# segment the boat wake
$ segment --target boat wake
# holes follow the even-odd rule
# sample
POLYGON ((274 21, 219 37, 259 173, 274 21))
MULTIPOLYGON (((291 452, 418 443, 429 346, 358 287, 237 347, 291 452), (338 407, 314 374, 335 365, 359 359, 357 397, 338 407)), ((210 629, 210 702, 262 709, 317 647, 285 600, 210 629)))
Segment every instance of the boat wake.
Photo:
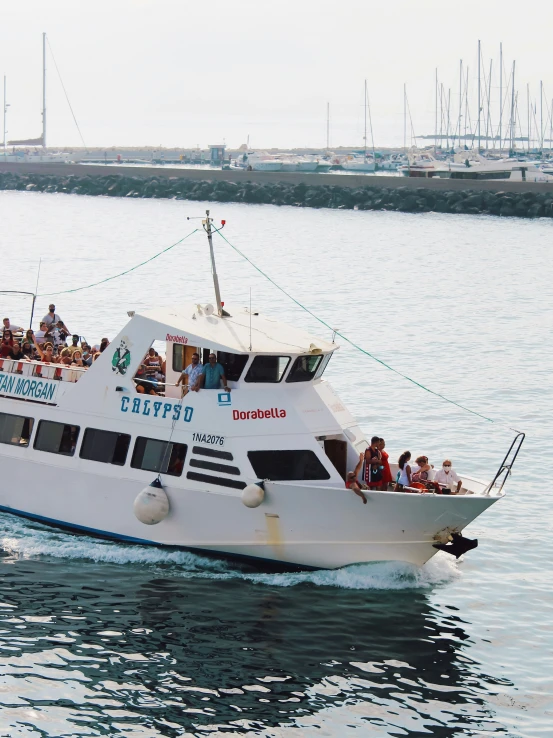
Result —
POLYGON ((0 514, 0 550, 5 558, 32 560, 53 560, 57 559, 94 562, 99 564, 144 566, 158 575, 221 580, 241 579, 258 585, 286 587, 308 584, 319 586, 364 590, 397 590, 415 588, 429 588, 450 582, 461 575, 453 557, 439 553, 422 568, 399 562, 357 564, 335 570, 322 570, 288 573, 261 572, 232 561, 204 556, 180 550, 122 544, 97 539, 83 535, 75 535, 6 514, 0 514))

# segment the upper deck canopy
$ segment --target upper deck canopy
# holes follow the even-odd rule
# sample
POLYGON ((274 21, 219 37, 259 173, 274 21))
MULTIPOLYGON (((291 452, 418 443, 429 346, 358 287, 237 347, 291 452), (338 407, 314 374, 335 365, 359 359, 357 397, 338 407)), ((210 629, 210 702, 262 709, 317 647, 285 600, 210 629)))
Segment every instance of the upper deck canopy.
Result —
POLYGON ((337 349, 337 345, 314 336, 296 327, 255 312, 250 313, 248 308, 224 306, 230 317, 219 317, 215 312, 210 315, 206 314, 205 305, 187 303, 176 307, 159 308, 139 314, 144 317, 166 325, 169 336, 173 334, 177 343, 181 337, 187 338, 187 343, 212 347, 219 346, 234 352, 249 352, 271 354, 325 353, 337 349), (251 350, 250 347, 250 317, 251 319, 251 350))

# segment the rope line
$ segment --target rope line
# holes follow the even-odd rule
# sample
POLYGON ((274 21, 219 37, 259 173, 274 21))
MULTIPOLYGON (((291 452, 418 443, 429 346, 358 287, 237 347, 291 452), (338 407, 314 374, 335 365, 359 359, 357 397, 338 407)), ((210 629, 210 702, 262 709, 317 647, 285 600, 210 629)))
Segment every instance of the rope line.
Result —
POLYGON ((92 284, 83 286, 77 288, 51 293, 41 293, 36 297, 54 296, 72 293, 91 288, 115 279, 130 273, 159 257, 182 243, 199 230, 197 228, 175 243, 169 246, 142 262, 120 273, 104 279, 92 284))
POLYGON ((430 389, 419 382, 398 370, 369 352, 343 334, 333 328, 326 322, 301 303, 277 283, 225 237, 219 230, 215 231, 227 244, 265 278, 298 306, 310 315, 316 320, 354 348, 386 368, 420 388, 433 395, 463 410, 492 423, 496 423, 496 421, 480 413, 450 399, 444 395, 430 389))
POLYGON ((74 112, 60 72, 48 37, 47 35, 46 38, 55 67, 64 93, 74 121, 80 137, 84 147, 86 149, 87 147, 79 125, 74 112))

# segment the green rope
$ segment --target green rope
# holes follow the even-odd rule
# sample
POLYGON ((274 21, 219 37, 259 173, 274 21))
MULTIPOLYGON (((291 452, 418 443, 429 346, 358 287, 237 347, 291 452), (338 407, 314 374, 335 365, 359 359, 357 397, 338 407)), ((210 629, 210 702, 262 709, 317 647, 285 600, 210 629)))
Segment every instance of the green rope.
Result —
POLYGON ((461 409, 492 423, 496 421, 456 402, 441 394, 430 389, 419 382, 401 372, 375 356, 348 338, 343 334, 337 331, 295 298, 279 285, 268 275, 264 272, 236 247, 221 233, 220 229, 216 231, 226 243, 264 277, 291 300, 303 310, 354 348, 372 359, 381 365, 420 388, 441 399, 461 409))
POLYGON ((80 287, 59 292, 49 293, 42 293, 36 296, 38 297, 49 296, 54 296, 77 292, 94 287, 130 273, 159 257, 182 243, 199 230, 200 229, 194 229, 191 233, 144 261, 122 272, 92 284, 80 287))

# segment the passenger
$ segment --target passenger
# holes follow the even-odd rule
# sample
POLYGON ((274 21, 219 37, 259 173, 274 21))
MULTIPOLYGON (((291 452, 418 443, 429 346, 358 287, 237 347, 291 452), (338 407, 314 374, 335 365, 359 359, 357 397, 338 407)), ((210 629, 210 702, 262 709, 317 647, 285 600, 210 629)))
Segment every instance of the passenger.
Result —
POLYGON ((417 470, 412 473, 411 481, 412 480, 411 486, 415 488, 432 490, 440 495, 441 492, 440 486, 433 480, 433 468, 428 461, 428 457, 424 456, 420 456, 416 458, 417 470))
POLYGON ((31 342, 25 341, 22 346, 22 353, 25 358, 29 360, 33 360, 37 354, 33 349, 31 342))
POLYGON ((21 332, 22 333, 25 329, 19 326, 18 326, 11 324, 10 319, 6 317, 6 318, 3 319, 3 326, 2 330, 8 330, 12 332, 12 333, 17 332, 17 333, 21 332))
POLYGON ((54 355, 54 350, 53 346, 50 342, 46 343, 42 347, 37 344, 35 339, 35 347, 37 350, 40 360, 41 361, 47 363, 58 363, 59 360, 57 356, 54 355))
POLYGON ((21 349, 21 347, 18 341, 14 341, 14 342, 13 346, 9 355, 9 358, 15 360, 20 361, 24 358, 21 349))
POLYGON ((191 363, 182 372, 176 384, 176 386, 182 385, 183 398, 188 391, 198 391, 200 387, 201 377, 203 371, 203 367, 200 363, 198 353, 194 353, 191 358, 191 363), (184 384, 185 376, 188 380, 188 384, 184 384))
POLYGON ((460 492, 462 485, 462 481, 458 476, 452 467, 452 461, 446 458, 443 463, 442 468, 436 473, 434 478, 436 483, 450 490, 450 494, 457 494, 460 492))
POLYGON ((93 363, 94 362, 99 358, 101 357, 101 353, 99 351, 95 353, 94 354, 92 358, 93 363))
POLYGON ((12 334, 10 330, 3 330, 2 341, 0 345, 0 358, 8 358, 11 351, 14 343, 12 334))
POLYGON ((102 338, 101 341, 99 349, 100 353, 104 353, 103 352, 109 345, 110 342, 109 342, 108 338, 102 338))
POLYGON ((157 384, 159 381, 164 382, 164 377, 161 372, 161 360, 153 347, 150 347, 146 356, 142 363, 145 372, 146 378, 154 384, 157 384))
POLYGON ((69 330, 66 327, 62 320, 57 322, 56 326, 58 338, 58 346, 68 347, 67 346, 66 340, 70 334, 69 330))
POLYGON ((379 448, 381 455, 383 468, 382 489, 387 491, 389 484, 393 483, 393 478, 390 467, 389 462, 389 454, 385 450, 385 441, 382 437, 379 440, 379 448))
MULTIPOLYGON (((63 325, 63 322, 59 315, 55 313, 55 305, 50 303, 49 307, 49 311, 44 317, 42 322, 46 323, 48 327, 55 325, 61 322, 63 325)), ((71 331, 67 330, 67 335, 70 335, 71 331)))
POLYGON ((382 489, 383 481, 383 475, 384 467, 382 463, 382 456, 380 450, 380 437, 374 436, 371 440, 371 445, 365 451, 365 471, 364 480, 369 489, 382 489))
POLYGON ((90 346, 84 342, 82 344, 82 359, 85 366, 88 367, 92 364, 92 355, 90 350, 90 346))
POLYGON ((81 349, 78 345, 79 339, 79 335, 75 334, 72 335, 72 340, 71 344, 68 348, 69 351, 72 356, 75 351, 81 351, 81 349))
POLYGON ((364 483, 362 486, 358 483, 358 476, 361 471, 365 459, 365 455, 362 451, 360 454, 358 463, 354 470, 347 473, 345 485, 347 489, 351 489, 358 496, 362 499, 364 505, 367 503, 366 495, 363 494, 362 489, 368 489, 364 483))
MULTIPOLYGON (((34 333, 34 338, 38 344, 42 344, 49 340, 49 337, 47 337, 48 329, 48 324, 42 321, 40 323, 40 329, 34 333)), ((32 336, 31 338, 31 342, 34 342, 32 336)))
POLYGON ((396 486, 396 490, 400 490, 406 487, 411 487, 411 468, 410 464, 411 456, 411 452, 405 451, 399 456, 398 463, 399 469, 396 486))
MULTIPOLYGON (((74 367, 86 368, 89 366, 84 363, 82 353, 80 349, 78 349, 73 352, 71 359, 71 366, 74 367)), ((68 348, 67 351, 70 351, 70 348, 68 348)))
POLYGON ((63 348, 60 354, 59 355, 59 363, 67 366, 71 365, 72 361, 71 354, 69 350, 69 348, 63 348))
POLYGON ((202 373, 200 380, 200 386, 206 389, 219 389, 221 380, 223 383, 223 389, 228 392, 231 391, 227 384, 223 366, 217 362, 217 356, 213 353, 209 353, 209 363, 203 366, 202 373))

